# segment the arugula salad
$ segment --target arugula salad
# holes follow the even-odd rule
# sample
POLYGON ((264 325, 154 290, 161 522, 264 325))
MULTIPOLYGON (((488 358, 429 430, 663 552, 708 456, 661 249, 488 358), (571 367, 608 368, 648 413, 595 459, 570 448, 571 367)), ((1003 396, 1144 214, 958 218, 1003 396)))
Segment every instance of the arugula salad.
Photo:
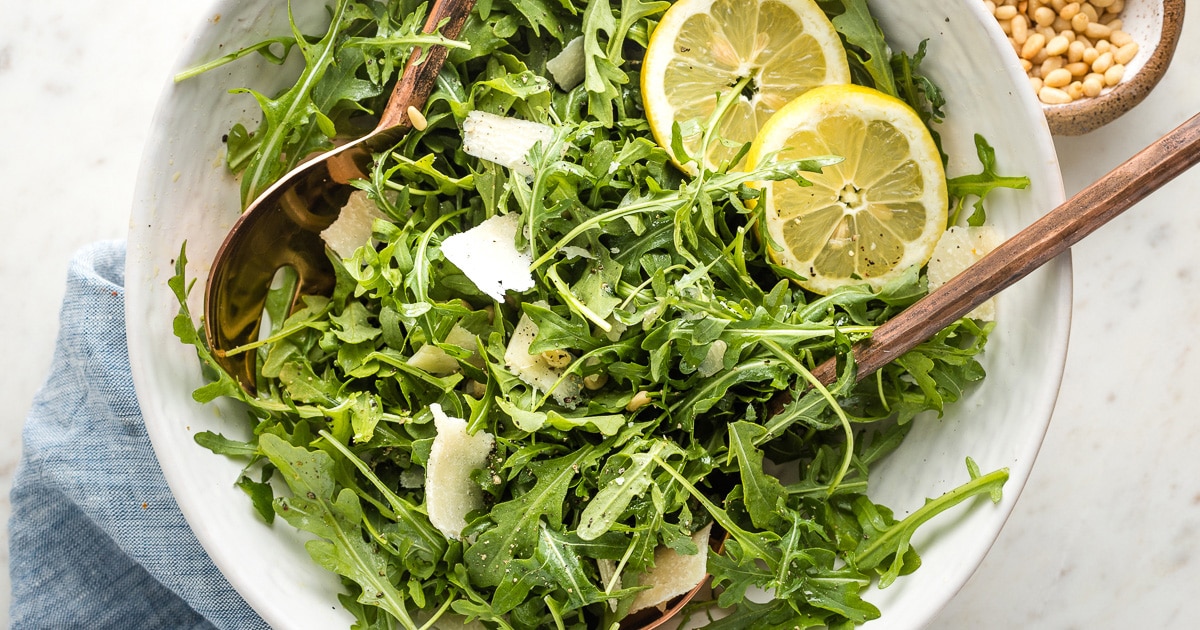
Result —
MULTIPOLYGON (((876 373, 859 379, 849 348, 928 291, 927 271, 917 265, 880 287, 852 282, 821 295, 803 287, 801 273, 780 263, 764 215, 764 181, 804 184, 841 158, 817 155, 740 164, 749 144, 723 138, 721 116, 675 124, 672 141, 660 143, 651 132, 641 92, 642 57, 669 3, 656 0, 479 0, 457 42, 421 33, 427 6, 416 0, 334 0, 325 34, 291 32, 196 68, 201 73, 255 52, 276 63, 300 54, 305 64, 295 86, 272 96, 253 92, 264 113, 256 130, 237 125, 228 134, 227 166, 240 176, 244 204, 311 153, 368 130, 414 46, 443 43, 451 53, 415 129, 379 156, 370 177, 353 183, 368 226, 351 248, 328 252, 338 278, 332 295, 308 295, 293 310, 294 274, 273 287, 261 340, 238 350, 256 356, 258 378, 254 395, 218 367, 187 306, 186 258, 181 251, 171 286, 181 303, 175 333, 195 348, 211 381, 193 394, 202 403, 226 396, 244 402, 252 437, 244 441, 208 432, 195 436, 200 446, 247 462, 237 484, 267 524, 281 520, 316 537, 306 546, 315 563, 343 577, 342 603, 362 628, 480 627, 508 629, 637 627, 710 574, 714 595, 691 602, 683 614, 712 628, 852 627, 879 616, 867 589, 887 586, 921 564, 910 538, 921 523, 975 496, 999 500, 1007 471, 984 473, 968 458, 961 486, 900 519, 867 496, 871 466, 899 447, 920 413, 939 414, 985 375, 979 360, 993 323, 964 318, 876 373), (464 126, 480 112, 546 130, 513 164, 464 151, 464 126), (499 266, 484 241, 516 254, 529 282, 491 286, 479 279, 499 266), (697 149, 681 140, 690 130, 723 148, 715 166, 677 167, 697 149), (579 67, 576 85, 561 86, 555 66, 569 48, 579 67), (839 361, 837 382, 823 386, 810 371, 833 356, 839 361)), ((936 140, 945 97, 919 70, 927 50, 892 53, 864 0, 818 0, 840 39, 853 82, 908 103, 936 140)), ((999 177, 987 141, 977 137, 981 173, 947 181, 949 222, 983 223, 985 196, 996 187, 1021 187, 1023 179, 999 177)), ((521 147, 521 131, 500 140, 521 147)))

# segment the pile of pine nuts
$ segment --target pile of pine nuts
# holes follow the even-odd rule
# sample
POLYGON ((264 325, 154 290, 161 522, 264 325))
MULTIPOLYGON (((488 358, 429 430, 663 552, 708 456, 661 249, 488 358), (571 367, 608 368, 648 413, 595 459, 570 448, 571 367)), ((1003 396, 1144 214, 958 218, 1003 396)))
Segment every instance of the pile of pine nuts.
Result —
POLYGON ((1083 98, 1099 96, 1106 88, 1117 85, 1124 77, 1126 66, 1138 53, 1138 44, 1124 31, 1120 13, 1124 8, 1125 0, 984 0, 986 7, 995 17, 1005 32, 1029 77, 1031 86, 1044 104, 1066 104, 1083 98))

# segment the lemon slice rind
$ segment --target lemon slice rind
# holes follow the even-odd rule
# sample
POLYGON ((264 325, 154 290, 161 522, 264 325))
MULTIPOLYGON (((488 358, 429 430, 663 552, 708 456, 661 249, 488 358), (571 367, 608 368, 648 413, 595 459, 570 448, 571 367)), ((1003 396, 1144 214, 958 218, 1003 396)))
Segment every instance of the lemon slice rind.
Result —
POLYGON ((747 93, 737 99, 718 131, 725 142, 712 142, 704 158, 708 168, 715 169, 721 160, 733 157, 739 144, 752 141, 762 124, 783 105, 809 89, 820 85, 850 83, 851 75, 842 43, 833 25, 813 0, 760 0, 749 3, 737 0, 680 0, 666 11, 650 38, 641 73, 643 101, 652 134, 684 171, 695 174, 698 170, 694 161, 680 160, 672 148, 672 128, 677 122, 687 131, 682 144, 692 158, 699 157, 702 129, 715 108, 720 93, 748 77, 747 93))
POLYGON ((822 173, 803 174, 814 186, 802 188, 790 181, 764 183, 764 218, 770 238, 783 249, 767 248, 776 262, 806 279, 799 284, 816 293, 827 294, 842 286, 866 283, 877 290, 912 267, 926 264, 947 224, 947 192, 940 152, 920 117, 904 102, 872 89, 850 85, 816 87, 783 107, 762 127, 747 157, 752 166, 775 154, 781 159, 795 159, 830 154, 845 156, 844 162, 825 168, 822 173))

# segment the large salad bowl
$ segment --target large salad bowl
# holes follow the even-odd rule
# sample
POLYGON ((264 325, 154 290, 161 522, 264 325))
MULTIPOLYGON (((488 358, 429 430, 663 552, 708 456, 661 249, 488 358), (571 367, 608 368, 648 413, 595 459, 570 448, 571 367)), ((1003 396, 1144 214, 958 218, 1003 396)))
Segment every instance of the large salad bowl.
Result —
MULTIPOLYGON (((293 629, 348 627, 353 619, 338 605, 339 580, 309 559, 301 535, 283 523, 264 524, 234 482, 243 465, 198 447, 193 438, 199 431, 245 436, 244 412, 231 403, 199 404, 190 395, 203 381, 194 349, 178 342, 171 329, 178 306, 167 284, 182 243, 187 242, 189 278, 205 278, 217 248, 239 214, 238 181, 224 168, 222 135, 236 122, 252 127, 260 114, 250 96, 229 93, 229 88, 249 86, 268 94, 286 84, 299 69, 272 65, 253 56, 181 83, 167 81, 144 155, 130 227, 127 268, 129 349, 138 396, 158 459, 188 523, 228 580, 272 627, 293 629)), ((929 622, 978 567, 1010 514, 1033 465, 1053 409, 1064 365, 1071 309, 1071 263, 1064 255, 1003 293, 998 301, 998 322, 983 358, 988 377, 942 417, 922 417, 902 447, 873 470, 870 497, 903 515, 962 482, 967 456, 986 470, 1007 467, 1011 475, 999 504, 978 499, 929 523, 913 540, 924 561, 919 571, 869 595, 883 616, 867 625, 877 629, 917 628, 929 622)), ((870 2, 894 49, 914 51, 923 40, 929 40, 924 70, 946 91, 948 121, 940 127, 952 175, 979 171, 974 134, 986 136, 1004 173, 1028 175, 1032 185, 1025 191, 1000 191, 990 198, 989 220, 1010 236, 1064 199, 1056 155, 1043 115, 1005 38, 979 0, 883 0, 870 2)), ((179 70, 288 31, 287 5, 275 0, 220 0, 208 14, 221 16, 204 24, 178 60, 179 70)), ((322 2, 296 2, 294 8, 298 22, 316 32, 327 14, 322 2)), ((202 312, 199 286, 191 292, 192 313, 202 312)))

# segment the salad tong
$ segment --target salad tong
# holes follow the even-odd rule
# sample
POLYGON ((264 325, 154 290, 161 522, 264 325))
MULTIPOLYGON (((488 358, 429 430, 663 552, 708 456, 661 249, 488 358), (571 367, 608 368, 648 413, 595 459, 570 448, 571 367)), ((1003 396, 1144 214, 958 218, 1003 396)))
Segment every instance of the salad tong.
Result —
MULTIPOLYGON (((448 54, 447 47, 433 45, 426 51, 414 48, 375 129, 363 137, 307 161, 283 176, 249 205, 231 229, 216 254, 206 284, 204 307, 204 329, 215 360, 249 392, 255 392, 254 352, 231 354, 234 349, 256 341, 269 288, 278 269, 291 266, 298 275, 298 295, 330 294, 335 282, 334 270, 326 255, 320 232, 332 224, 354 188, 348 182, 366 177, 371 167, 372 153, 390 149, 413 125, 409 112, 421 109, 434 88, 435 82, 448 54)), ((447 39, 457 39, 476 0, 435 0, 422 30, 428 35, 438 31, 447 39)))

